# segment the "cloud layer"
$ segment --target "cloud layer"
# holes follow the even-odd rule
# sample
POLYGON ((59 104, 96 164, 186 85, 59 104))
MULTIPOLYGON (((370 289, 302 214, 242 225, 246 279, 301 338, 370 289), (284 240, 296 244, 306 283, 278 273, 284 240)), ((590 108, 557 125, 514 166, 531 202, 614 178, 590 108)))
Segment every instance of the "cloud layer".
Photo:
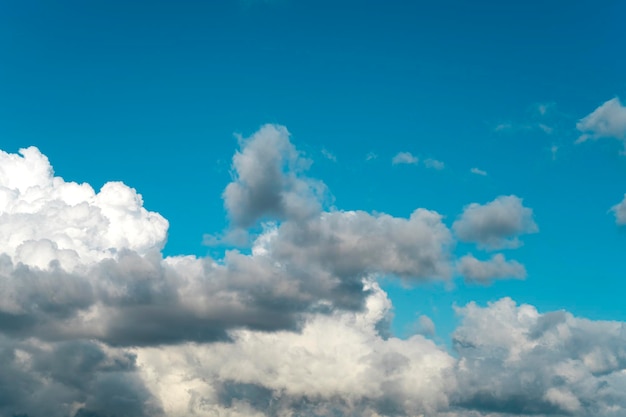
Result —
POLYGON ((0 297, 0 416, 98 417, 125 416, 421 416, 446 417, 532 415, 623 416, 626 387, 626 331, 623 323, 588 321, 563 312, 541 314, 533 307, 504 299, 482 307, 473 303, 457 309, 461 323, 454 333, 454 353, 424 336, 434 334, 434 323, 426 316, 420 318, 421 333, 404 340, 390 336, 389 326, 394 306, 376 281, 378 277, 395 277, 408 284, 451 279, 460 274, 465 280, 484 283, 503 278, 524 278, 524 266, 497 253, 485 261, 470 255, 454 259, 455 236, 488 250, 519 246, 518 235, 538 231, 531 211, 517 196, 500 196, 488 204, 469 204, 450 230, 442 214, 420 207, 406 217, 325 208, 326 185, 305 175, 310 162, 294 145, 286 128, 269 124, 241 142, 233 161, 233 179, 223 192, 224 204, 233 229, 250 235, 250 248, 226 251, 221 259, 161 255, 169 224, 163 217, 144 208, 140 194, 120 182, 106 183, 100 191, 55 177, 48 159, 35 148, 22 149, 19 154, 0 153, 0 235, 0 297))

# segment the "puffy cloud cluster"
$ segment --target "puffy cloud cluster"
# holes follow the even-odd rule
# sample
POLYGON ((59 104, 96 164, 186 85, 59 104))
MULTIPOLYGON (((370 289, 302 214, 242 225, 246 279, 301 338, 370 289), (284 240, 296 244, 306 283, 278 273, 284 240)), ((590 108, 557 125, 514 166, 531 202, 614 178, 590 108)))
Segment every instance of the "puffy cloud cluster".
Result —
POLYGON ((45 269, 52 262, 58 263, 67 270, 116 256, 120 251, 129 250, 142 254, 154 249, 159 250, 164 246, 169 222, 157 213, 147 211, 143 206, 142 198, 136 191, 120 182, 109 182, 96 194, 90 185, 65 182, 61 177, 55 177, 48 159, 35 147, 20 150, 20 155, 0 151, 0 238, 0 252, 8 255, 15 261, 45 269))
MULTIPOLYGON (((153 416, 435 416, 578 415, 617 416, 624 408, 624 335, 623 324, 585 321, 564 313, 540 314, 530 306, 517 306, 507 299, 483 308, 471 304, 459 310, 463 322, 455 334, 456 356, 422 335, 433 335, 435 324, 426 316, 420 317, 420 334, 404 340, 388 336, 393 305, 375 281, 377 276, 396 276, 408 283, 451 278, 458 272, 468 280, 484 282, 506 277, 523 278, 525 267, 498 254, 483 262, 470 255, 454 260, 455 237, 439 213, 419 208, 406 218, 356 211, 324 210, 325 184, 305 176, 309 162, 297 151, 284 127, 267 125, 242 143, 233 160, 233 179, 223 194, 226 209, 234 230, 257 232, 249 251, 228 250, 221 259, 181 256, 164 258, 161 251, 167 235, 168 221, 144 208, 140 194, 122 183, 107 183, 96 193, 89 185, 67 182, 55 176, 47 159, 35 147, 22 150, 19 156, 0 152, 0 318, 0 416, 68 416, 72 417, 153 416)), ((531 213, 516 196, 501 197, 485 205, 469 205, 453 227, 456 236, 488 248, 516 246, 519 233, 537 231, 531 213)))
POLYGON ((540 314, 534 307, 527 305, 518 306, 510 299, 506 298, 482 308, 473 303, 457 310, 463 321, 454 334, 454 344, 459 356, 456 374, 458 389, 451 400, 456 406, 476 411, 483 415, 535 415, 614 416, 623 415, 626 402, 626 351, 623 347, 626 342, 626 325, 620 322, 594 321, 577 318, 563 311, 540 314))

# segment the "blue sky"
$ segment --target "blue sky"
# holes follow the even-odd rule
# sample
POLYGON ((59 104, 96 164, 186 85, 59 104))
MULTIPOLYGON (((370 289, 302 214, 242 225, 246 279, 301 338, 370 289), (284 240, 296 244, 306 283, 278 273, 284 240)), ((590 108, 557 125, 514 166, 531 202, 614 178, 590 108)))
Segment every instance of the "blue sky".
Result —
MULTIPOLYGON (((411 282, 397 277, 392 268, 378 279, 393 305, 392 335, 407 339, 419 329, 419 315, 429 316, 436 326, 434 341, 452 352, 452 335, 462 319, 454 310, 473 301, 482 306, 506 297, 544 312, 562 310, 593 320, 626 321, 623 305, 626 232, 612 208, 622 201, 626 192, 626 108, 625 2, 613 1, 590 2, 386 1, 219 0, 215 1, 32 1, 3 1, 0 8, 0 149, 11 154, 35 145, 65 181, 90 184, 97 192, 108 181, 121 181, 142 195, 144 207, 170 221, 163 256, 191 255, 221 259, 233 248, 250 254, 250 245, 207 245, 207 236, 221 235, 238 228, 222 197, 226 186, 244 175, 233 166, 233 154, 247 147, 236 138, 251 138, 266 124, 288 128, 291 143, 311 164, 309 169, 295 174, 301 179, 323 181, 329 191, 321 210, 329 212, 359 210, 407 219, 417 207, 437 211, 453 237, 452 265, 468 253, 483 261, 499 253, 523 266, 525 279, 509 279, 511 274, 477 284, 455 269, 449 279, 411 282), (518 227, 506 237, 520 239, 516 247, 485 247, 480 237, 463 239, 453 225, 473 202, 482 207, 502 196, 517 196, 536 226, 518 227), (614 106, 604 112, 602 106, 612 99, 614 106)), ((261 218, 251 226, 252 239, 261 232, 261 218)), ((285 213, 277 222, 293 220, 285 213)))

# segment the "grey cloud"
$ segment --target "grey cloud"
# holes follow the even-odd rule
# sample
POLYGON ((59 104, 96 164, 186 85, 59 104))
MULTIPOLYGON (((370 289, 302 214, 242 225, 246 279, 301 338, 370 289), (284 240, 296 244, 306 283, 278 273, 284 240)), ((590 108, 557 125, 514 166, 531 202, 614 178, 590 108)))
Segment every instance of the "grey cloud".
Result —
POLYGON ((494 200, 484 205, 473 203, 465 207, 463 212, 453 224, 453 229, 460 240, 478 243, 480 247, 491 249, 514 248, 520 246, 519 235, 538 232, 538 227, 534 221, 532 209, 523 206, 523 201, 519 197, 512 195, 510 196, 499 196, 494 200))
POLYGON ((450 276, 450 250, 454 243, 450 231, 442 222, 442 216, 435 212, 418 208, 408 219, 393 217, 385 214, 373 215, 360 211, 345 212, 341 211, 323 213, 320 217, 303 225, 290 222, 283 223, 265 243, 265 249, 276 259, 280 261, 285 260, 302 266, 303 270, 318 272, 321 268, 344 280, 360 280, 362 276, 372 273, 396 275, 408 279, 446 278, 450 276))
POLYGON ((485 261, 478 260, 472 255, 463 256, 457 263, 457 269, 462 276, 468 281, 480 282, 485 283, 496 279, 509 278, 513 278, 522 279, 526 277, 526 271, 523 265, 516 261, 509 261, 501 254, 495 254, 489 260, 485 261))
POLYGON ((321 207, 320 200, 325 191, 324 183, 304 177, 302 173, 308 168, 311 162, 303 158, 290 141, 289 133, 285 127, 276 125, 265 125, 251 137, 241 140, 241 149, 233 158, 233 180, 226 188, 223 194, 224 202, 228 214, 235 226, 248 227, 253 225, 257 220, 265 218, 286 219, 304 219, 318 213, 321 207))
POLYGON ((479 307, 473 303, 458 310, 464 319, 454 334, 454 343, 459 356, 457 379, 459 389, 452 400, 458 407, 499 415, 538 415, 611 416, 623 413, 626 406, 626 395, 620 391, 626 383, 626 354, 622 347, 626 341, 626 328, 624 323, 579 319, 566 312, 540 314, 534 307, 527 305, 518 306, 511 299, 503 299, 486 307, 479 307))

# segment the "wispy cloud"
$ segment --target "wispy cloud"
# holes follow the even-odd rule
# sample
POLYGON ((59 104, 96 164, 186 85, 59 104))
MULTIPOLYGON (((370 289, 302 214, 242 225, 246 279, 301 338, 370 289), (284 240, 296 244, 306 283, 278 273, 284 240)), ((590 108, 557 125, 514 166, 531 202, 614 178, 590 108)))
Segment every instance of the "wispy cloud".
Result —
POLYGON ((470 172, 477 175, 483 176, 487 176, 487 172, 478 168, 474 167, 470 169, 470 172))

